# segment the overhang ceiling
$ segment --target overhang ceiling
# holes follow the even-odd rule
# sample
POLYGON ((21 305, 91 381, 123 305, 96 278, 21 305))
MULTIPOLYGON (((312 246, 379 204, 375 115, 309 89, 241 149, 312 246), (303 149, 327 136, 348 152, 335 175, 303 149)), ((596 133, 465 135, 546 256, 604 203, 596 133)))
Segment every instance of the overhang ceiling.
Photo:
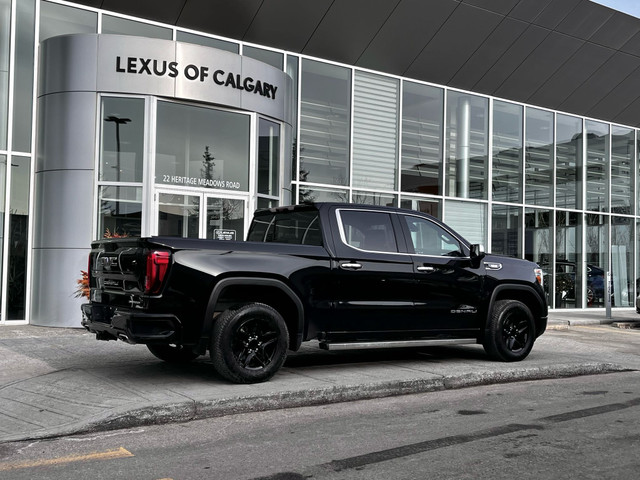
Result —
POLYGON ((284 50, 467 90, 621 124, 640 127, 640 20, 587 0, 135 0, 73 0, 81 4, 284 50))

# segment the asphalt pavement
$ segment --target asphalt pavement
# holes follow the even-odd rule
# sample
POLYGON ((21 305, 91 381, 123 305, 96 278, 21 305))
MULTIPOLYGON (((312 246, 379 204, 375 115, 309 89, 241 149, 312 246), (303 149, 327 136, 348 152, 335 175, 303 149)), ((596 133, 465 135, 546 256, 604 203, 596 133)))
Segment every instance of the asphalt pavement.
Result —
POLYGON ((157 359, 142 345, 100 341, 82 329, 0 325, 0 442, 27 440, 161 423, 186 421, 245 412, 314 405, 499 383, 597 374, 640 369, 640 352, 618 348, 617 341, 604 341, 604 334, 617 328, 638 327, 640 316, 632 309, 614 309, 612 318, 607 318, 603 309, 591 311, 551 312, 548 332, 540 337, 526 360, 515 363, 490 362, 480 345, 389 350, 330 352, 318 349, 317 343, 304 344, 299 352, 291 353, 281 371, 271 381, 253 385, 233 385, 217 376, 207 355, 185 365, 168 364, 157 359), (575 336, 571 332, 590 327, 586 334, 575 336))

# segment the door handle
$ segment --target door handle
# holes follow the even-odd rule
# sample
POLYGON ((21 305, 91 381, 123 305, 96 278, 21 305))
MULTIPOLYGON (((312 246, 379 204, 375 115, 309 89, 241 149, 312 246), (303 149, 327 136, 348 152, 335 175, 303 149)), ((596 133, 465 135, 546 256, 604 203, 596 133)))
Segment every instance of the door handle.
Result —
POLYGON ((358 270, 362 268, 362 265, 358 263, 342 263, 341 265, 340 263, 340 268, 347 270, 358 270))
POLYGON ((417 269, 418 272, 427 273, 431 273, 435 272, 436 269, 434 267, 430 266, 421 266, 417 267, 417 269))

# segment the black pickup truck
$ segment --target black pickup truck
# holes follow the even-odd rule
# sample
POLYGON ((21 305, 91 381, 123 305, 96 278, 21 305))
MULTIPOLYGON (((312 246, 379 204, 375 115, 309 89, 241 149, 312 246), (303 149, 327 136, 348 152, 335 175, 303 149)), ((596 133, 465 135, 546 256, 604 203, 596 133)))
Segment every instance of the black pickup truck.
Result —
POLYGON ((480 343, 491 358, 502 361, 519 361, 529 354, 536 338, 546 330, 548 308, 542 286, 542 272, 537 265, 525 260, 485 254, 482 246, 469 244, 460 235, 431 216, 415 211, 364 205, 321 203, 256 211, 246 241, 203 240, 162 237, 105 239, 93 243, 89 259, 90 303, 82 305, 83 325, 100 340, 117 340, 146 345, 155 356, 169 362, 188 362, 209 351, 214 367, 221 376, 238 383, 262 382, 272 377, 285 361, 287 350, 298 350, 303 341, 318 340, 320 348, 331 350, 480 343))

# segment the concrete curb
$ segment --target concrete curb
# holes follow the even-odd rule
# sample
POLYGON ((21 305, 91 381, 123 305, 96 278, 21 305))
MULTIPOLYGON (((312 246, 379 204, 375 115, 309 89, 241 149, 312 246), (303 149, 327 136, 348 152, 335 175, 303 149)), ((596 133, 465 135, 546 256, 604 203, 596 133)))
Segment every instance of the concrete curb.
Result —
POLYGON ((75 434, 100 432, 118 429, 139 427, 160 424, 183 422, 244 413, 310 406, 404 395, 488 385, 631 371, 630 369, 614 363, 585 363, 526 368, 521 368, 500 372, 494 371, 461 375, 448 375, 435 378, 425 378, 364 384, 358 384, 290 391, 253 396, 235 397, 213 400, 187 400, 183 402, 146 405, 137 409, 113 410, 102 415, 56 428, 1 438, 0 443, 45 439, 75 434))

